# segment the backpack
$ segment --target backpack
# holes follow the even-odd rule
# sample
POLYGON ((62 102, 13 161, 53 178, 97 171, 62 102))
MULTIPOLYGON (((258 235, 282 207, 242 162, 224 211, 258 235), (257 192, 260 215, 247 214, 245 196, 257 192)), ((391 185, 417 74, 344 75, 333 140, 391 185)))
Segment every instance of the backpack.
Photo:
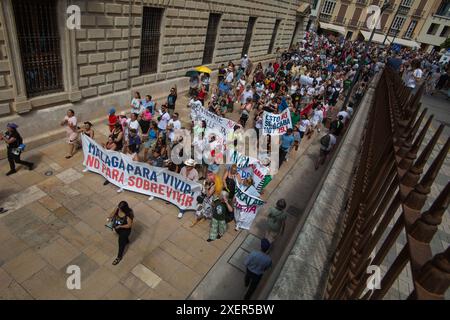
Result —
POLYGON ((320 139, 320 143, 323 147, 328 148, 330 141, 330 135, 328 134, 324 136, 320 139))

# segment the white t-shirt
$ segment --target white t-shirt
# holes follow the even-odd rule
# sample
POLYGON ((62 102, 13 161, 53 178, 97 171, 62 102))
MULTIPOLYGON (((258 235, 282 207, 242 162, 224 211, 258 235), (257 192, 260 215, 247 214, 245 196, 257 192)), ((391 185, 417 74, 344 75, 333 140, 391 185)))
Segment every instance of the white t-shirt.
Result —
POLYGON ((406 82, 407 87, 414 89, 415 88, 417 83, 416 78, 420 80, 421 79, 423 75, 423 72, 419 67, 412 72, 409 73, 407 77, 407 84, 406 82))
POLYGON ((168 124, 172 124, 174 129, 181 129, 181 124, 180 120, 173 121, 175 120, 171 119, 170 120, 168 123, 168 124))
POLYGON ((302 132, 306 132, 306 131, 310 125, 310 121, 308 119, 304 119, 299 122, 299 131, 302 132))
POLYGON ((343 120, 342 120, 344 124, 350 119, 350 116, 348 112, 346 111, 340 111, 337 116, 340 117, 338 116, 343 116, 343 120))
POLYGON ((161 110, 160 113, 161 117, 159 122, 158 123, 158 128, 161 130, 165 130, 169 121, 171 120, 171 118, 170 114, 166 112, 163 114, 161 110))
POLYGON ((234 77, 233 72, 228 72, 226 77, 225 82, 230 83, 232 82, 234 77))
POLYGON ((135 129, 139 135, 140 126, 138 120, 134 120, 134 121, 130 119, 128 119, 127 122, 129 129, 135 129))
POLYGON ((330 138, 329 141, 328 146, 320 145, 320 149, 326 151, 330 151, 332 148, 336 143, 336 138, 333 134, 329 133, 331 134, 328 134, 330 138))
POLYGON ((200 100, 191 99, 189 103, 189 105, 191 108, 194 107, 201 107, 203 106, 200 100))
POLYGON ((336 138, 333 134, 329 134, 330 138, 330 140, 327 148, 326 151, 330 151, 332 148, 336 143, 336 138))
POLYGON ((131 112, 134 113, 139 114, 141 112, 141 108, 142 104, 141 105, 141 100, 136 98, 133 98, 131 102, 131 106, 132 108, 131 112))
POLYGON ((317 125, 319 123, 323 121, 323 111, 318 109, 317 108, 314 112, 313 118, 313 122, 317 125))
POLYGON ((247 90, 243 92, 241 96, 241 102, 242 104, 246 103, 248 97, 249 98, 253 98, 253 91, 251 90, 247 91, 247 90))

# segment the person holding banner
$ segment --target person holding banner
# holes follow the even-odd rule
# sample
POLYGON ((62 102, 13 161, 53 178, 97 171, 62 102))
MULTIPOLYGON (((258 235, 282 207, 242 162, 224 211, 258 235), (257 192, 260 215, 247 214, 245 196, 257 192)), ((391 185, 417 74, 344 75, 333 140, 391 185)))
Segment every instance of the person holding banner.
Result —
MULTIPOLYGON (((196 162, 192 159, 187 159, 189 160, 184 161, 185 166, 181 169, 180 174, 182 176, 186 179, 190 181, 198 182, 199 178, 199 176, 198 172, 195 168, 196 162)), ((185 210, 180 210, 178 216, 180 220, 183 216, 185 212, 185 210)))
POLYGON ((213 202, 212 209, 213 214, 210 229, 209 237, 206 242, 210 242, 219 239, 225 234, 226 230, 226 216, 232 214, 234 210, 230 203, 229 199, 229 195, 227 191, 222 191, 219 199, 213 202))

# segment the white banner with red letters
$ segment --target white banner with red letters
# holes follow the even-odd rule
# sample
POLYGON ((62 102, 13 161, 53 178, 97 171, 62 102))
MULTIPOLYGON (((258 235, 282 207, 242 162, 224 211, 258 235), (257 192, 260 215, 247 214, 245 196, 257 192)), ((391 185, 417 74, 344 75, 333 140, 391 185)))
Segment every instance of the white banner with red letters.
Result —
POLYGON ((123 189, 159 198, 169 202, 184 210, 195 210, 197 205, 197 198, 201 193, 202 186, 198 183, 190 181, 178 174, 170 171, 165 168, 154 167, 146 163, 133 161, 131 157, 119 152, 107 150, 86 135, 82 135, 82 142, 84 157, 83 165, 90 171, 101 175, 111 183, 123 189))

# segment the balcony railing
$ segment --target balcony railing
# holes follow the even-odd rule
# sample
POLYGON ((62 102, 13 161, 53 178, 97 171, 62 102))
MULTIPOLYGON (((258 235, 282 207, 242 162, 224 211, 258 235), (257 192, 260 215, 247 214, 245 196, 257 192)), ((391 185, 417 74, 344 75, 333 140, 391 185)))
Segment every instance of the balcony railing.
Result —
POLYGON ((356 0, 356 4, 361 5, 367 5, 368 0, 356 0))
POLYGON ((332 17, 333 16, 324 13, 320 13, 319 18, 320 21, 326 22, 330 22, 332 17))
POLYGON ((404 6, 400 5, 398 9, 398 13, 400 14, 407 15, 410 9, 409 7, 404 6))
POLYGON ((386 8, 386 12, 392 12, 396 9, 396 5, 394 4, 390 5, 390 6, 386 8))

